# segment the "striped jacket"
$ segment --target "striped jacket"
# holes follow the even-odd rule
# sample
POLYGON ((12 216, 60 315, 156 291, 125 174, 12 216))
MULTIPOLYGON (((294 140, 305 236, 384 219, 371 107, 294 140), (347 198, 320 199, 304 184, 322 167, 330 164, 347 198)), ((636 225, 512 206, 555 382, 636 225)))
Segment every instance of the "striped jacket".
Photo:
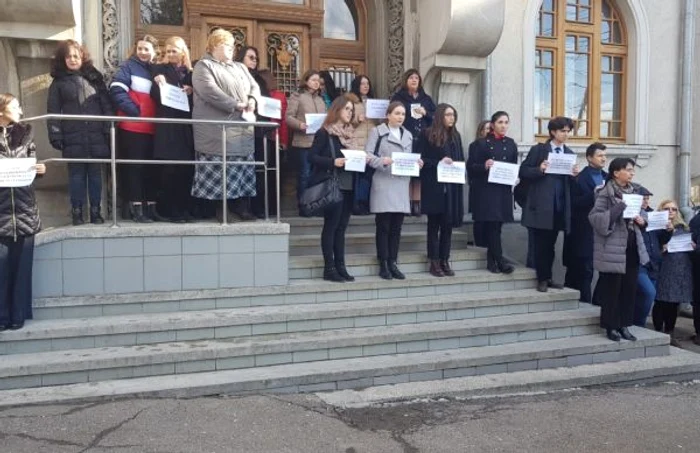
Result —
MULTIPOLYGON (((156 112, 156 104, 150 95, 151 87, 153 83, 150 64, 141 62, 136 56, 132 56, 122 64, 114 77, 110 87, 110 95, 118 111, 118 115, 132 117, 154 117, 156 112)), ((133 132, 149 134, 155 134, 155 127, 154 123, 132 122, 125 121, 118 124, 121 129, 133 132)))

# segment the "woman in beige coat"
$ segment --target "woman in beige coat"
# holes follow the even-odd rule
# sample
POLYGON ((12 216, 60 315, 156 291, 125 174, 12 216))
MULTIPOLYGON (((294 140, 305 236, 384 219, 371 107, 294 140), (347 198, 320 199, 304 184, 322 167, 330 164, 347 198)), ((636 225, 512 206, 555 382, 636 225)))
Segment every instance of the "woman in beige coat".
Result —
POLYGON ((311 174, 311 165, 309 159, 309 154, 314 138, 314 134, 307 134, 306 114, 326 114, 326 107, 324 101, 320 94, 320 79, 319 72, 315 70, 309 70, 303 76, 300 83, 298 92, 292 94, 289 100, 286 116, 286 122, 292 133, 292 153, 296 154, 298 161, 297 202, 308 184, 311 174))

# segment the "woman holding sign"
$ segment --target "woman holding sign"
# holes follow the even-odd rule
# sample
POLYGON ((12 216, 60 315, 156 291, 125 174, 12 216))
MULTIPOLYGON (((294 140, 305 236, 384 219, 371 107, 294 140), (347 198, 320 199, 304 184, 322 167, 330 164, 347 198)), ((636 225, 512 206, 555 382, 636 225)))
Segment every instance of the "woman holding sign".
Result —
POLYGON ((667 211, 669 216, 669 223, 666 231, 660 231, 657 236, 663 251, 663 256, 657 282, 656 300, 652 310, 652 318, 655 330, 668 334, 671 338, 672 345, 679 346, 678 341, 674 336, 674 332, 680 304, 693 302, 693 286, 691 252, 695 247, 695 243, 690 243, 691 251, 677 251, 669 247, 669 242, 674 238, 678 238, 684 235, 690 235, 690 229, 679 211, 677 202, 671 200, 665 200, 660 203, 658 211, 667 211))
POLYGON ((463 186, 459 184, 442 183, 438 181, 438 167, 440 163, 450 165, 454 162, 464 162, 465 158, 460 135, 456 129, 457 113, 453 107, 447 104, 440 104, 437 108, 433 124, 421 133, 417 147, 420 152, 423 165, 420 176, 421 186, 422 214, 428 215, 427 244, 427 255, 430 262, 430 273, 437 277, 451 276, 455 275, 449 263, 452 229, 462 225, 464 213, 463 186))
POLYGON ((490 272, 510 274, 514 271, 514 267, 503 259, 501 239, 502 225, 507 222, 513 222, 513 204, 512 185, 501 179, 496 180, 490 177, 492 173, 496 172, 500 164, 511 164, 511 166, 504 165, 504 171, 510 170, 516 176, 518 153, 517 146, 513 139, 506 136, 509 126, 509 116, 506 112, 500 111, 494 114, 491 119, 492 129, 486 137, 478 140, 470 155, 467 164, 474 204, 471 208, 474 221, 480 223, 487 248, 487 267, 490 272))
MULTIPOLYGON (((369 165, 376 170, 373 175, 370 198, 370 212, 375 213, 377 254, 380 262, 379 276, 384 279, 405 279, 404 274, 398 269, 397 262, 402 226, 405 214, 410 214, 410 203, 409 192, 410 176, 392 176, 392 156, 393 152, 411 153, 413 139, 411 133, 402 126, 406 116, 405 108, 401 102, 394 101, 389 106, 386 113, 387 122, 373 129, 370 133, 365 149, 370 157, 369 165)), ((422 167, 422 160, 417 163, 422 167)))
MULTIPOLYGON (((32 319, 32 275, 34 240, 34 235, 39 232, 41 225, 36 199, 32 185, 17 187, 9 187, 8 181, 1 179, 0 184, 0 332, 9 329, 16 330, 22 328, 26 319, 32 319)), ((18 123, 22 113, 19 102, 12 94, 0 94, 0 162, 7 162, 12 159, 31 159, 35 162, 35 148, 32 125, 18 123)), ((45 164, 35 164, 34 168, 38 177, 46 172, 45 164)))
MULTIPOLYGON (((151 97, 156 101, 156 118, 175 118, 190 119, 192 115, 192 67, 189 50, 181 37, 171 37, 165 41, 165 63, 153 66, 154 83, 151 89, 151 97)), ((166 165, 161 168, 159 181, 160 201, 157 213, 175 223, 183 223, 194 220, 190 212, 192 207, 190 192, 192 186, 193 168, 189 165, 166 165)), ((194 160, 194 142, 191 124, 175 124, 157 123, 155 128, 154 145, 154 158, 161 160, 194 160)))
POLYGON ((347 272, 345 261, 345 233, 350 219, 353 201, 353 173, 344 170, 346 159, 344 159, 341 149, 357 149, 353 134, 354 130, 351 124, 354 111, 354 100, 342 95, 332 103, 322 127, 315 134, 309 156, 310 162, 313 166, 314 172, 310 181, 310 187, 320 183, 332 177, 337 177, 343 200, 327 207, 323 213, 324 221, 321 238, 321 246, 325 264, 323 276, 324 280, 336 282, 354 281, 354 277, 347 272))
POLYGON ((606 329, 607 337, 613 341, 618 341, 622 338, 631 341, 637 340, 627 327, 633 326, 638 272, 640 265, 645 265, 650 261, 641 231, 647 224, 640 211, 627 218, 623 215, 627 207, 623 199, 630 195, 638 195, 638 186, 632 184, 635 162, 628 158, 616 158, 611 162, 606 183, 602 188, 596 190, 595 204, 588 217, 594 231, 594 268, 599 272, 598 289, 601 301, 600 325, 606 329))

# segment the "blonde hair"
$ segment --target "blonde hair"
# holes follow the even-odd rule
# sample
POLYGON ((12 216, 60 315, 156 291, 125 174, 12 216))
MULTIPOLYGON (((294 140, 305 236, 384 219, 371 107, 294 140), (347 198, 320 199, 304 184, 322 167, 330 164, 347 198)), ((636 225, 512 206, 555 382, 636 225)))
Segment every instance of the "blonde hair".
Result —
POLYGON ((157 38, 149 34, 147 34, 135 41, 130 54, 129 57, 136 55, 137 51, 138 43, 142 41, 149 43, 153 46, 154 51, 153 60, 155 60, 159 53, 159 42, 157 38))
MULTIPOLYGON (((678 226, 682 226, 685 231, 689 230, 689 226, 685 221, 681 212, 679 208, 675 217, 672 221, 674 229, 678 227, 678 226)), ((675 200, 669 199, 665 199, 659 203, 657 211, 662 211, 667 205, 672 204, 678 208, 678 204, 675 200)))
POLYGON ((17 99, 15 96, 10 93, 0 93, 0 116, 5 113, 10 103, 16 99, 17 99))
POLYGON ((233 46, 235 44, 235 40, 233 36, 229 31, 220 28, 212 31, 208 38, 207 44, 206 51, 210 53, 217 47, 222 44, 226 44, 229 43, 233 46))
POLYGON ((181 63, 186 66, 188 70, 192 70, 191 58, 190 57, 190 52, 185 41, 181 37, 175 36, 167 39, 165 43, 165 47, 170 46, 178 48, 183 54, 181 63))

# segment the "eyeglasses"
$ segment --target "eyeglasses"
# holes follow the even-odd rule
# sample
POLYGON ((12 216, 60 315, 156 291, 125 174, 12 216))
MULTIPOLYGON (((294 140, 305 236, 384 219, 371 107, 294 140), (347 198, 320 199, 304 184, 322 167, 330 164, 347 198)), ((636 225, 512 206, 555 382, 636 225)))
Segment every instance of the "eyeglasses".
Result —
POLYGON ((663 210, 668 211, 674 212, 678 212, 678 208, 676 207, 667 207, 663 208, 663 210))
POLYGON ((251 60, 253 61, 257 61, 258 59, 258 57, 254 55, 247 55, 246 57, 251 60))

